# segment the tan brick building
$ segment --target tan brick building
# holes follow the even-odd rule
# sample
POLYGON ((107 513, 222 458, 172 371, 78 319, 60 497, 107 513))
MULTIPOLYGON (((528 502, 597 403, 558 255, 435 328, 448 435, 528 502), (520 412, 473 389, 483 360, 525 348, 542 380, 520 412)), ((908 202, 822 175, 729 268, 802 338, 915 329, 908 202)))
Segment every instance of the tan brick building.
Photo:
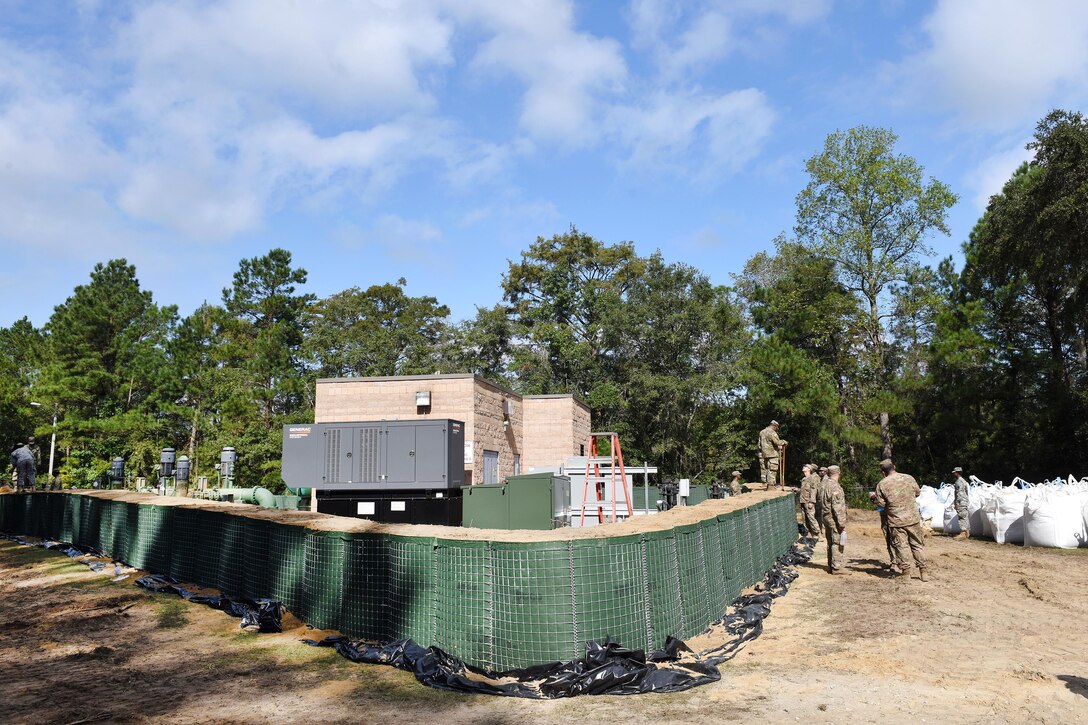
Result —
POLYGON ((561 466, 569 456, 582 454, 591 428, 589 407, 572 395, 523 396, 472 374, 446 374, 442 375, 319 379, 316 386, 315 423, 446 418, 464 421, 465 425, 465 457, 466 483, 496 482, 535 466, 561 466))

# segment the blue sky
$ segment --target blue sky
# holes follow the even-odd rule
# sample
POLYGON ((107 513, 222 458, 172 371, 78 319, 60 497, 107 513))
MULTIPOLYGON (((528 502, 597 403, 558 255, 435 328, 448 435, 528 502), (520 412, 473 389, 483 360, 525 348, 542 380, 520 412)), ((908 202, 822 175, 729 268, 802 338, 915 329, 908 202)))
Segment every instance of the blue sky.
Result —
POLYGON ((986 202, 1022 160, 1036 122, 1052 107, 1083 110, 1088 96, 1088 4, 1077 1, 950 0, 925 3, 893 0, 778 0, 585 2, 492 0, 135 2, 0 2, 0 326, 26 315, 40 326, 98 262, 124 256, 160 304, 177 304, 184 315, 205 300, 218 302, 240 260, 282 245, 309 274, 307 290, 320 296, 406 277, 409 293, 435 295, 460 319, 500 300, 501 273, 537 237, 564 232, 571 224, 605 242, 632 240, 643 254, 660 248, 668 260, 692 263, 722 285, 793 223, 794 198, 805 182, 803 160, 820 150, 827 133, 861 124, 891 127, 900 135, 899 151, 913 156, 961 197, 951 214, 952 235, 931 240, 937 256, 956 255, 986 202))

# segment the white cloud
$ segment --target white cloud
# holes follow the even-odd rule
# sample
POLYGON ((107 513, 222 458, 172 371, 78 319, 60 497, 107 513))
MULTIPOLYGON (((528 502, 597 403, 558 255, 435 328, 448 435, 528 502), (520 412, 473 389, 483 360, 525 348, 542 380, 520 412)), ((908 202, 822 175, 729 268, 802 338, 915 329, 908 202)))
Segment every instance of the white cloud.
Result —
POLYGON ((1088 97, 1088 4, 1049 0, 1037 0, 1027 3, 1016 0, 941 0, 922 24, 928 46, 905 62, 900 69, 904 81, 915 85, 918 93, 952 108, 969 121, 997 127, 1016 124, 1039 115, 1039 106, 1058 98, 1072 97, 1081 100, 1088 97))
MULTIPOLYGON (((744 22, 804 22, 805 12, 788 3, 766 10, 760 3, 708 4, 687 15, 653 2, 640 2, 631 10, 668 73, 648 79, 633 76, 618 41, 582 30, 571 0, 362 0, 358 1, 226 0, 219 2, 150 2, 119 13, 107 3, 82 0, 73 33, 83 33, 70 56, 53 55, 27 41, 20 50, 0 36, 0 235, 0 244, 33 242, 86 251, 98 243, 118 245, 167 239, 193 244, 219 244, 263 227, 280 209, 332 208, 333 203, 373 204, 420 168, 437 175, 459 194, 517 185, 509 171, 522 156, 590 148, 648 169, 670 168, 687 177, 734 171, 758 153, 775 117, 769 101, 760 90, 701 89, 692 74, 723 58, 733 47, 724 41, 744 22), (516 103, 511 126, 472 135, 458 120, 456 104, 444 105, 462 81, 483 78, 516 103)), ((368 231, 396 237, 389 219, 368 231)))
POLYGON ((168 113, 181 102, 228 101, 207 92, 227 88, 240 104, 273 102, 301 104, 332 113, 365 112, 381 117, 434 103, 423 81, 424 72, 451 64, 449 44, 453 28, 429 2, 388 3, 375 0, 358 2, 269 0, 231 0, 217 4, 160 2, 137 10, 122 35, 120 53, 134 64, 136 102, 144 113, 168 113))
POLYGON ((520 126, 532 137, 574 146, 591 142, 596 138, 593 123, 609 95, 621 91, 628 71, 617 41, 575 30, 574 10, 568 1, 511 3, 501 1, 465 3, 459 11, 464 20, 483 24, 492 35, 481 44, 472 61, 473 66, 480 71, 498 75, 512 74, 525 85, 521 101, 520 126))
POLYGON ((974 192, 974 202, 979 212, 986 208, 992 195, 999 193, 1015 171, 1022 163, 1032 160, 1034 153, 1025 148, 1027 140, 1012 148, 996 151, 984 159, 967 175, 966 182, 974 192))
POLYGON ((642 168, 657 169, 673 167, 679 173, 691 173, 702 181, 722 172, 734 172, 757 155, 768 136, 775 119, 775 113, 765 95, 757 89, 745 89, 717 95, 694 91, 673 92, 665 91, 654 94, 642 105, 617 108, 610 118, 612 131, 630 151, 628 163, 642 168))
POLYGON ((818 21, 828 13, 831 4, 826 0, 710 0, 679 4, 663 0, 631 0, 627 15, 634 46, 651 52, 656 61, 659 74, 666 79, 678 79, 713 66, 739 51, 758 55, 777 48, 785 30, 818 21))

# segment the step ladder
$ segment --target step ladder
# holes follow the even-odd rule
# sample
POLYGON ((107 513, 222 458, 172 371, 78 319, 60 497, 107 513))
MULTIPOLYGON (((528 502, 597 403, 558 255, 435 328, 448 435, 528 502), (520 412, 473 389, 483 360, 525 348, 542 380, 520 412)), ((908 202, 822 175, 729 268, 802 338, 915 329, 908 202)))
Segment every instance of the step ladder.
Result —
POLYGON ((613 432, 596 432, 590 434, 588 439, 585 477, 581 511, 580 526, 585 526, 586 510, 596 509, 598 523, 604 523, 605 509, 611 506, 611 523, 617 523, 617 515, 633 516, 633 509, 628 490, 622 452, 617 434, 613 432), (599 438, 607 441, 608 449, 607 454, 597 446, 599 438), (610 499, 605 499, 606 492, 611 494, 610 499))

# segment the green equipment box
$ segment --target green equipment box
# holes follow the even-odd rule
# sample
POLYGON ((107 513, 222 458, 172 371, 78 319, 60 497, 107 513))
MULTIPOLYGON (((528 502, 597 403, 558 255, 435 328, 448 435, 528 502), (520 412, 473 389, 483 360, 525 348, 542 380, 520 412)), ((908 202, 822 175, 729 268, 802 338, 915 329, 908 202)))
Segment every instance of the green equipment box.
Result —
POLYGON ((570 478, 546 472, 520 475, 509 477, 504 484, 492 485, 470 486, 463 488, 463 526, 475 528, 546 530, 570 525, 570 478))

